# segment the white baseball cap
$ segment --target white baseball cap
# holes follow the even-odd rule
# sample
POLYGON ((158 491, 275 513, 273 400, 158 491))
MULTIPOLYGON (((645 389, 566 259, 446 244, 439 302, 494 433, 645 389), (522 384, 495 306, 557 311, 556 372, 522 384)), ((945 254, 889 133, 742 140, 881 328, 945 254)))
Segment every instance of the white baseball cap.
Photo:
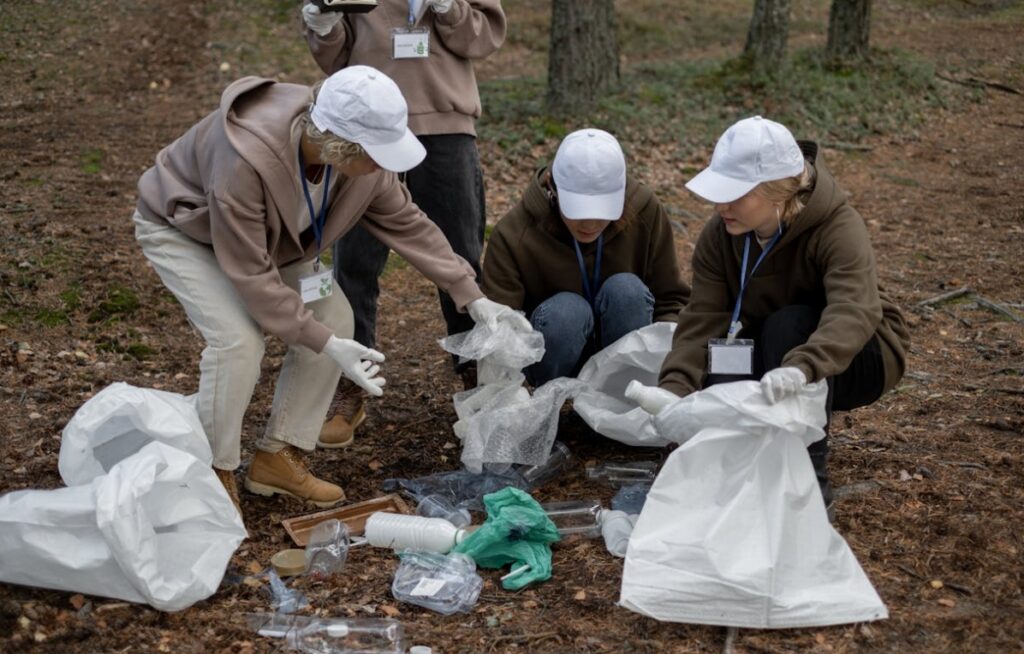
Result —
POLYGON ((698 196, 715 203, 727 203, 739 199, 761 183, 800 175, 804 169, 804 157, 795 139, 786 127, 776 122, 757 116, 739 121, 728 128, 716 144, 710 166, 686 183, 686 187, 698 196))
POLYGON ((407 127, 407 103, 395 82, 382 72, 368 66, 357 65, 344 68, 328 77, 321 87, 310 113, 312 121, 317 128, 361 146, 376 163, 387 171, 404 172, 418 165, 426 155, 424 147, 407 127))
POLYGON ((575 220, 594 219, 616 221, 622 216, 625 196, 626 178, 625 159, 621 148, 614 136, 602 130, 589 128, 573 132, 564 138, 557 151, 552 168, 552 174, 557 190, 559 207, 565 218, 575 220))

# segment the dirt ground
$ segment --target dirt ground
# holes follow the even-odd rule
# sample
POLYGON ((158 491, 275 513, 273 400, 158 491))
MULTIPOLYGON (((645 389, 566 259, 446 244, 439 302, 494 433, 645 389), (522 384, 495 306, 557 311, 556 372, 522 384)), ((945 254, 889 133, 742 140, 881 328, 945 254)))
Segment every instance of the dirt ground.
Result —
MULTIPOLYGON (((888 621, 809 630, 739 631, 734 652, 1024 652, 1024 541, 1024 322, 1021 256, 1024 252, 1024 54, 1021 12, 1006 19, 1007 3, 875 3, 875 44, 912 50, 932 60, 943 84, 974 87, 975 101, 935 110, 921 127, 825 153, 872 230, 882 283, 903 307, 914 337, 907 374, 899 387, 872 406, 836 417, 831 471, 839 488, 837 524, 891 612, 888 621), (964 286, 971 292, 949 302, 920 306, 921 302, 964 286)), ((47 2, 19 0, 1 7, 0 178, 0 492, 60 486, 57 459, 63 425, 86 399, 115 380, 190 394, 197 387, 199 340, 134 243, 129 219, 138 176, 161 148, 211 108, 236 69, 217 66, 230 53, 236 63, 256 55, 218 41, 208 7, 179 0, 145 4, 102 0, 62 3, 59 14, 47 2)), ((317 615, 398 617, 414 643, 433 646, 435 652, 720 652, 726 639, 721 628, 659 623, 617 607, 621 566, 597 540, 556 547, 552 580, 516 594, 501 590, 497 573, 487 571, 480 602, 470 614, 446 617, 394 601, 389 590, 397 559, 381 551, 353 550, 343 575, 324 584, 300 583, 317 615)), ((183 612, 171 614, 104 598, 0 585, 0 650, 8 652, 271 652, 279 645, 249 633, 240 614, 268 609, 267 597, 247 576, 266 567, 270 555, 288 544, 280 519, 309 510, 298 501, 242 495, 250 538, 238 549, 219 593, 183 612)), ((370 405, 369 418, 352 448, 315 455, 313 469, 343 485, 352 501, 378 496, 385 478, 416 476, 459 467, 451 394, 460 388, 436 342, 443 330, 433 288, 414 271, 399 267, 383 279, 379 347, 388 354, 386 396, 370 405)), ((482 143, 490 216, 497 217, 514 201, 531 168, 492 163, 493 144, 482 143)), ((566 416, 559 436, 585 461, 655 457, 588 434, 578 418, 566 416)), ((265 421, 284 347, 269 338, 264 373, 244 428, 243 461, 265 421)), ((664 201, 703 217, 708 210, 681 191, 685 175, 654 150, 644 163, 664 201)), ((612 489, 584 480, 582 464, 536 495, 541 500, 612 497, 612 489)), ((692 244, 680 234, 678 247, 687 276, 692 244)), ((222 21, 245 9, 229 2, 216 17, 222 21)), ((699 232, 702 219, 681 219, 691 238, 699 232)), ((514 74, 514 56, 507 71, 492 61, 488 75, 514 74)), ((276 74, 250 65, 247 74, 276 74)), ((272 42, 280 31, 256 35, 272 42)))

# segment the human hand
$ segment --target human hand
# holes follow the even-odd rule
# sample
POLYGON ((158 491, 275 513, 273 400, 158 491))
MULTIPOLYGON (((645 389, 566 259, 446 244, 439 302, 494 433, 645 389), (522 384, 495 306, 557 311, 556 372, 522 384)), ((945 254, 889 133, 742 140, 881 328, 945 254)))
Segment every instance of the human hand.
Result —
POLYGON ((797 393, 808 381, 803 371, 795 367, 781 367, 769 371, 760 380, 762 391, 770 404, 776 403, 797 393))
POLYGON ((454 3, 454 0, 429 0, 429 5, 434 12, 438 14, 444 14, 449 11, 454 3))
POLYGON ((651 415, 657 415, 664 408, 682 399, 670 391, 654 386, 647 386, 634 379, 627 386, 625 393, 626 398, 636 403, 651 415))
POLYGON ((492 331, 497 329, 499 320, 506 320, 516 331, 527 332, 532 332, 533 328, 529 321, 520 313, 505 305, 492 301, 485 297, 481 297, 469 303, 465 308, 476 323, 485 323, 492 331))
POLYGON ((302 9, 302 14, 305 24, 314 32, 320 36, 326 36, 342 18, 341 12, 321 12, 320 8, 312 4, 305 4, 302 9))
POLYGON ((385 361, 385 356, 377 351, 366 347, 351 339, 343 339, 331 336, 324 348, 323 352, 332 358, 342 371, 343 375, 365 390, 371 395, 379 397, 383 394, 383 387, 387 381, 381 376, 377 376, 380 370, 378 363, 385 361))

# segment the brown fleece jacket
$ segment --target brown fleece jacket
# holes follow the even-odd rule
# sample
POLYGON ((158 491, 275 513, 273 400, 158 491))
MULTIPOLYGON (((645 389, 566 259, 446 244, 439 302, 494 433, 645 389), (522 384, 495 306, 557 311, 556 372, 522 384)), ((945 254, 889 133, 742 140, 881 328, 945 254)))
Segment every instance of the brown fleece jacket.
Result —
MULTIPOLYGON (((885 372, 884 391, 893 388, 904 372, 909 333, 899 310, 878 285, 875 260, 864 220, 851 206, 825 165, 816 143, 802 141, 800 145, 816 173, 816 181, 803 209, 785 230, 783 235, 748 282, 742 304, 740 322, 756 334, 769 315, 789 305, 808 305, 822 310, 818 326, 806 343, 787 352, 781 365, 798 367, 811 382, 840 374, 874 335, 879 337, 885 372)), ((687 307, 680 313, 672 348, 661 369, 659 386, 682 396, 702 388, 706 371, 708 339, 725 337, 740 284, 740 272, 745 236, 729 236, 719 215, 713 216, 702 231, 693 256, 693 294, 687 307)), ((748 267, 753 265, 762 250, 752 238, 748 267)))
MULTIPOLYGON (((557 206, 550 202, 543 180, 547 178, 547 168, 537 171, 519 203, 498 222, 490 236, 483 263, 483 291, 490 299, 524 311, 529 316, 539 304, 559 292, 583 293, 581 274, 573 245, 573 238, 562 221, 557 206)), ((604 233, 601 274, 602 281, 617 273, 633 273, 645 283, 655 297, 654 321, 673 321, 691 293, 682 278, 677 262, 671 227, 662 206, 649 187, 628 176, 623 217, 609 225, 604 233)), ((589 272, 593 270, 596 243, 580 245, 589 272)))
POLYGON ((482 59, 497 51, 504 41, 506 33, 506 19, 499 0, 455 0, 449 12, 438 14, 428 7, 414 27, 429 29, 429 57, 420 59, 392 59, 392 30, 408 28, 409 3, 405 0, 379 0, 378 8, 366 13, 349 14, 324 37, 306 28, 305 35, 312 54, 320 68, 329 75, 348 65, 368 65, 382 71, 395 81, 406 99, 409 110, 409 128, 417 135, 453 134, 460 133, 475 135, 475 119, 481 115, 481 105, 472 61, 482 59))
MULTIPOLYGON (((211 246, 221 268, 236 287, 251 317, 266 330, 290 344, 301 344, 319 353, 332 334, 305 306, 297 290, 285 285, 278 271, 279 267, 317 257, 317 245, 309 228, 300 233, 298 208, 303 198, 298 159, 302 116, 313 99, 310 87, 251 77, 234 82, 222 95, 221 106, 164 149, 140 179, 138 209, 145 219, 170 224, 195 240, 211 246)), ((352 178, 332 174, 330 201, 321 244, 326 247, 358 222, 451 296, 460 309, 481 295, 471 266, 453 252, 441 230, 420 211, 394 173, 380 171, 352 178)))

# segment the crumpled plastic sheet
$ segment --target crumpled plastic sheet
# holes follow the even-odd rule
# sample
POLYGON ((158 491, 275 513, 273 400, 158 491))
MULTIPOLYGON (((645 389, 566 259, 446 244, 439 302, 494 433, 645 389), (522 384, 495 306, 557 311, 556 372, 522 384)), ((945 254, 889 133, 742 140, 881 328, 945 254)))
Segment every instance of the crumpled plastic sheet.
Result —
POLYGON ((484 463, 501 463, 539 465, 544 463, 550 454, 557 432, 560 409, 566 400, 576 396, 585 386, 578 379, 556 378, 534 390, 532 397, 522 385, 523 377, 519 374, 518 383, 485 385, 455 395, 454 400, 456 413, 459 417, 453 428, 463 444, 461 460, 467 469, 476 473, 482 471, 484 463))
POLYGON ((515 328, 507 321, 499 320, 496 331, 483 323, 476 324, 471 330, 443 338, 439 342, 445 350, 459 357, 461 361, 475 360, 478 364, 478 383, 482 385, 508 382, 519 374, 522 369, 541 360, 544 353, 543 335, 538 332, 525 333, 515 328))
POLYGON ((477 602, 483 585, 483 580, 476 571, 476 565, 472 557, 465 554, 455 553, 444 554, 429 552, 406 550, 400 554, 401 562, 395 574, 391 589, 393 595, 397 600, 426 608, 445 615, 470 612, 477 602))
POLYGON ((417 503, 429 495, 440 495, 447 498, 457 507, 479 512, 484 510, 483 496, 501 490, 509 486, 523 490, 527 489, 528 485, 521 475, 512 470, 502 474, 485 471, 479 474, 475 474, 466 470, 455 470, 412 479, 393 478, 384 480, 383 487, 386 492, 401 490, 412 497, 417 503))

